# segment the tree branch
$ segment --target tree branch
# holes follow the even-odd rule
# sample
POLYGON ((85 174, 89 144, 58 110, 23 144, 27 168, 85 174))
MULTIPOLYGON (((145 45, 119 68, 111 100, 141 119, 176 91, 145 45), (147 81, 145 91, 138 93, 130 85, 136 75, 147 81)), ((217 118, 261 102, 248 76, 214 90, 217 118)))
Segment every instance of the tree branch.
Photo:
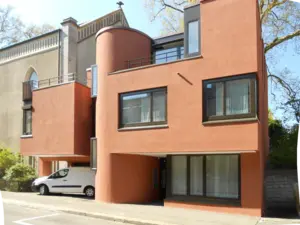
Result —
POLYGON ((168 4, 163 0, 161 0, 161 4, 165 7, 170 8, 181 13, 184 13, 184 11, 169 4, 168 4))
MULTIPOLYGON (((287 2, 289 0, 285 0, 279 1, 280 0, 275 0, 271 3, 270 4, 269 2, 267 7, 263 12, 261 9, 261 21, 263 21, 266 16, 271 12, 274 7, 279 6, 287 2)), ((264 0, 260 0, 262 1, 264 0)))
POLYGON ((264 51, 266 53, 271 49, 276 46, 288 40, 290 40, 294 38, 295 37, 300 36, 300 30, 298 30, 290 34, 283 37, 277 38, 276 38, 271 42, 267 44, 266 45, 264 51))

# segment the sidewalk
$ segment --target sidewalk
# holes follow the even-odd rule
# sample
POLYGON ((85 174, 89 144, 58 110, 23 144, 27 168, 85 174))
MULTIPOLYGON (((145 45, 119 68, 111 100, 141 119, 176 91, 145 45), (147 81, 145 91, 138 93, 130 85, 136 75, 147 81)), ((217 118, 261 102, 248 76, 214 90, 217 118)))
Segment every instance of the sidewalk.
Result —
POLYGON ((213 212, 196 210, 145 205, 123 204, 114 204, 102 203, 87 199, 74 196, 60 196, 56 195, 46 196, 41 196, 36 193, 19 193, 5 192, 1 191, 4 204, 15 204, 26 207, 35 208, 43 208, 48 210, 59 211, 74 214, 89 216, 104 219, 134 224, 155 225, 235 225, 255 225, 259 223, 260 219, 259 217, 255 217, 239 215, 217 213, 213 212))

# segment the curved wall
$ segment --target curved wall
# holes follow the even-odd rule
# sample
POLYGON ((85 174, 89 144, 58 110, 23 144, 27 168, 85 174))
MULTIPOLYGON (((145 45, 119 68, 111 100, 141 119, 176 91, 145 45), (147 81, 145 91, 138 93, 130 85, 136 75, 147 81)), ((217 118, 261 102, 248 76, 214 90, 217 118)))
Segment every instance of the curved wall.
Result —
MULTIPOLYGON (((107 79, 108 73, 127 68, 126 60, 144 57, 149 57, 151 54, 151 38, 142 33, 132 29, 126 28, 106 28, 99 31, 96 36, 96 63, 98 66, 98 92, 96 106, 96 126, 97 148, 97 159, 98 165, 96 179, 96 199, 101 201, 110 202, 120 202, 117 191, 112 191, 113 187, 112 180, 113 182, 112 173, 113 173, 112 156, 108 147, 108 141, 109 137, 107 131, 109 121, 107 120, 109 115, 106 107, 109 102, 107 96, 108 92, 107 79)), ((140 199, 140 193, 144 193, 144 190, 135 190, 136 196, 133 198, 136 200, 140 199)), ((142 168, 145 172, 149 168, 142 168)), ((126 167, 121 169, 125 171, 126 167)), ((127 167, 131 167, 130 163, 127 167)))

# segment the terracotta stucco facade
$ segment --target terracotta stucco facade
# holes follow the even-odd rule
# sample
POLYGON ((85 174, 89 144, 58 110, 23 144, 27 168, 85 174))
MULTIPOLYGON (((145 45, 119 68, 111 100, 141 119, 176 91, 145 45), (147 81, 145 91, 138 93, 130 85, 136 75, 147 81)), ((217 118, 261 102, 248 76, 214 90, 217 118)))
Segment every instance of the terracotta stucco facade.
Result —
POLYGON ((92 128, 92 114, 91 110, 92 100, 90 97, 90 88, 76 82, 72 82, 54 87, 40 89, 33 91, 32 114, 32 137, 21 139, 21 153, 24 155, 36 155, 48 161, 45 157, 47 157, 54 160, 55 156, 62 161, 66 159, 71 162, 75 160, 79 157, 83 161, 89 161, 90 149, 90 140, 92 128))
MULTIPOLYGON (((154 160, 157 155, 194 154, 222 154, 235 153, 240 155, 241 197, 239 206, 184 202, 179 202, 166 198, 164 202, 168 206, 181 206, 254 215, 261 215, 263 211, 263 174, 268 145, 267 120, 267 80, 265 72, 258 7, 256 1, 242 0, 218 0, 214 1, 203 1, 200 5, 200 25, 201 55, 169 63, 157 65, 149 65, 127 70, 126 61, 138 58, 149 57, 151 53, 151 38, 136 30, 125 28, 110 28, 102 30, 96 35, 96 63, 98 67, 98 93, 96 107, 96 128, 98 163, 98 170, 96 178, 96 200, 121 203, 131 201, 127 196, 149 194, 140 184, 152 178, 138 172, 130 173, 140 179, 132 179, 130 184, 124 183, 121 191, 117 189, 118 180, 122 179, 125 174, 130 172, 132 166, 129 162, 139 155, 146 155, 145 160, 154 160), (257 117, 250 120, 223 121, 222 123, 203 123, 203 80, 255 73, 258 86, 258 110, 257 117), (167 125, 159 128, 129 129, 119 128, 119 95, 123 93, 154 88, 167 87, 167 125), (133 189, 129 187, 133 182, 137 186, 133 189), (124 162, 120 163, 121 159, 119 155, 123 155, 124 162)), ((153 171, 153 165, 149 163, 148 169, 153 171)))

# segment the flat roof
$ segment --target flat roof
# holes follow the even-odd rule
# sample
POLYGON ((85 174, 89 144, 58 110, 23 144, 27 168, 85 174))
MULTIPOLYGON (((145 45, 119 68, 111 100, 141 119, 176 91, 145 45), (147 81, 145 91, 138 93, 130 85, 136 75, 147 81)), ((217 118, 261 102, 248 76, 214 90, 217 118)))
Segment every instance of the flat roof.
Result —
POLYGON ((178 33, 176 33, 171 35, 163 36, 155 38, 154 39, 154 45, 159 45, 172 42, 179 41, 184 39, 184 33, 182 32, 178 33))

